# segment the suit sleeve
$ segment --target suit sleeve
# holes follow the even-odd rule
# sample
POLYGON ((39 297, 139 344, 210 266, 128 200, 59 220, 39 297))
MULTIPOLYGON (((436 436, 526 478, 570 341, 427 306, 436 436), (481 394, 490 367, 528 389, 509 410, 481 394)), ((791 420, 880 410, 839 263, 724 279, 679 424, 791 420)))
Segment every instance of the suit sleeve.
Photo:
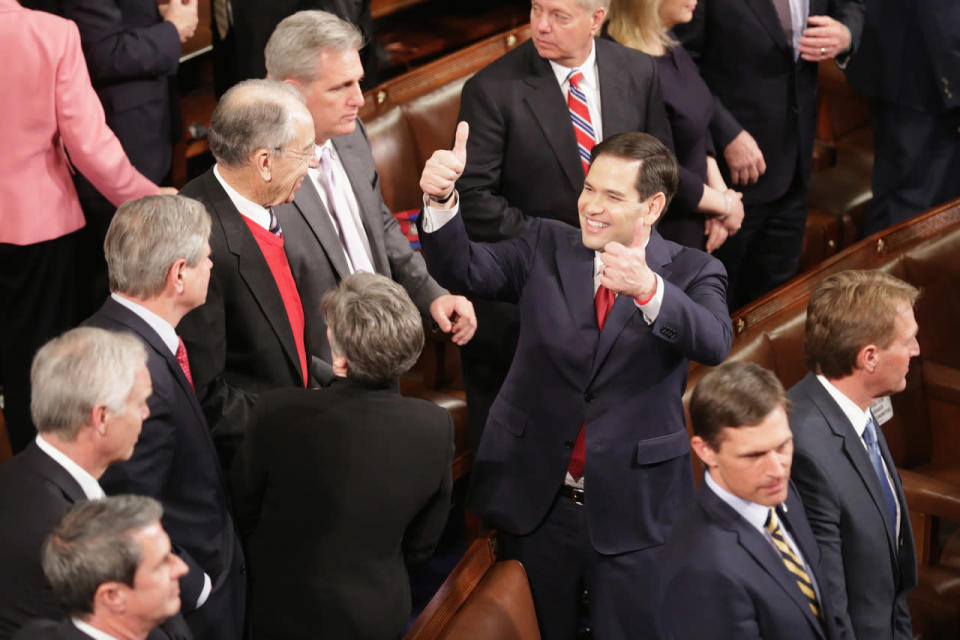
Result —
POLYGON ((451 467, 454 450, 454 427, 452 418, 446 410, 442 410, 444 415, 446 435, 444 443, 446 453, 438 467, 442 470, 437 490, 408 526, 404 536, 404 558, 409 565, 425 561, 430 557, 438 542, 445 526, 449 513, 452 490, 452 472, 451 467))
POLYGON ((844 54, 844 58, 849 59, 849 56, 856 52, 860 42, 864 22, 865 0, 831 0, 828 6, 828 12, 830 16, 842 23, 849 29, 851 37, 851 43, 849 51, 844 54))
MULTIPOLYGON (((374 170, 370 186, 378 203, 380 217, 383 221, 383 238, 392 278, 404 288, 424 317, 429 317, 429 308, 434 299, 447 293, 428 273, 422 256, 413 250, 389 208, 384 201, 381 190, 379 174, 374 170)), ((358 122, 359 127, 368 146, 369 142, 365 128, 358 122)))
POLYGON ((848 612, 847 590, 843 560, 843 543, 840 529, 841 507, 830 480, 816 461, 801 451, 795 449, 791 477, 800 494, 809 523, 817 541, 821 556, 821 590, 825 589, 830 596, 838 628, 850 630, 854 628, 848 612))
POLYGON ((509 132, 502 111, 482 85, 474 80, 469 80, 463 87, 458 121, 467 121, 471 127, 467 145, 467 165, 457 184, 460 196, 466 229, 472 238, 491 241, 518 236, 529 227, 531 219, 518 208, 511 205, 502 194, 501 179, 509 132))
POLYGON ((688 566, 679 571, 665 589, 661 608, 666 637, 671 640, 688 640, 694 638, 709 638, 713 640, 762 640, 756 620, 757 615, 749 595, 741 586, 716 569, 688 566), (717 594, 724 594, 718 599, 717 594))
POLYGON ((125 25, 119 4, 114 0, 65 0, 63 7, 64 16, 74 21, 79 28, 85 56, 92 79, 98 84, 141 78, 173 75, 177 73, 181 48, 178 32, 172 23, 163 21, 157 11, 157 22, 151 26, 135 27, 125 25))
POLYGON ((241 540, 245 542, 256 527, 259 520, 267 478, 266 465, 264 461, 268 455, 271 442, 264 440, 263 431, 264 416, 269 415, 269 401, 265 401, 255 413, 248 436, 241 444, 231 469, 230 482, 235 519, 241 540))
POLYGON ((131 165, 118 140, 106 124, 103 108, 92 87, 80 45, 80 38, 75 24, 68 24, 64 54, 57 69, 56 114, 61 140, 69 154, 71 163, 113 204, 118 206, 125 201, 159 193, 159 189, 131 165))

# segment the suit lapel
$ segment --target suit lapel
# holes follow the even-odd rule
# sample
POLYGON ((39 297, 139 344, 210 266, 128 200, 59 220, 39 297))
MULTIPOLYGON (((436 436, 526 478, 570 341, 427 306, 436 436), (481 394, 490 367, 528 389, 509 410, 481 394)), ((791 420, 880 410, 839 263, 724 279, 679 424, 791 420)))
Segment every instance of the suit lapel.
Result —
POLYGON ((628 123, 636 121, 639 106, 624 100, 624 96, 633 95, 626 83, 628 75, 623 73, 617 66, 607 42, 601 39, 595 39, 596 57, 598 71, 602 118, 602 127, 604 138, 625 131, 628 123))
POLYGON ((787 53, 793 58, 793 50, 792 45, 788 43, 787 38, 772 0, 745 0, 745 4, 750 8, 775 42, 787 53))
POLYGON ((21 455, 29 455, 32 459, 30 466, 40 475, 48 479, 60 489, 67 501, 73 504, 88 499, 79 483, 58 463, 41 449, 35 442, 31 442, 21 455))
POLYGON ((549 63, 537 54, 531 42, 527 42, 528 50, 530 56, 531 72, 524 80, 528 90, 523 98, 542 130, 543 134, 574 191, 580 191, 584 178, 584 174, 566 100, 558 84, 549 63))
POLYGON ((311 229, 326 253, 337 274, 338 281, 350 275, 342 243, 333 225, 330 215, 322 201, 313 180, 308 175, 295 195, 294 205, 311 229))
POLYGON ((384 223, 380 217, 382 213, 378 203, 372 196, 373 192, 369 185, 363 185, 365 155, 369 157, 369 151, 359 148, 356 138, 360 135, 358 120, 357 127, 353 133, 332 140, 351 185, 358 207, 365 233, 371 248, 373 266, 379 274, 390 276, 389 265, 386 260, 386 251, 382 231, 384 223))
MULTIPOLYGON (((633 299, 624 295, 618 295, 612 309, 606 320, 604 328, 600 335, 590 376, 591 380, 595 377, 621 332, 635 315, 641 314, 633 299)), ((649 266, 665 280, 669 277, 672 272, 669 251, 664 240, 655 230, 651 235, 646 250, 646 259, 649 266)), ((638 321, 643 322, 642 318, 638 321)))
MULTIPOLYGON (((822 414, 834 435, 842 439, 844 453, 860 477, 883 520, 892 557, 896 557, 896 539, 886 512, 886 506, 877 477, 863 442, 854 430, 846 416, 812 372, 806 379, 809 393, 822 414)), ((878 429, 878 439, 883 440, 882 435, 878 429)))
POLYGON ((228 250, 236 256, 239 274, 251 292, 261 311, 276 335, 294 371, 300 372, 301 379, 307 379, 306 373, 302 371, 292 332, 281 295, 267 263, 256 241, 243 218, 216 179, 211 168, 207 174, 208 178, 209 205, 223 228, 228 250))
MULTIPOLYGON (((720 499, 703 481, 697 489, 697 496, 701 506, 718 525, 732 532, 737 536, 738 544, 750 555, 763 571, 770 576, 801 611, 819 637, 824 637, 824 631, 819 621, 813 614, 806 599, 802 594, 795 580, 787 570, 782 559, 770 541, 766 538, 732 508, 720 499)), ((809 565, 809 558, 804 551, 805 564, 809 565)))
POLYGON ((599 333, 597 327, 595 307, 593 303, 594 295, 593 285, 594 253, 583 245, 579 234, 570 234, 568 243, 560 242, 556 257, 557 268, 567 307, 572 315, 577 334, 583 339, 590 353, 594 353, 599 333))

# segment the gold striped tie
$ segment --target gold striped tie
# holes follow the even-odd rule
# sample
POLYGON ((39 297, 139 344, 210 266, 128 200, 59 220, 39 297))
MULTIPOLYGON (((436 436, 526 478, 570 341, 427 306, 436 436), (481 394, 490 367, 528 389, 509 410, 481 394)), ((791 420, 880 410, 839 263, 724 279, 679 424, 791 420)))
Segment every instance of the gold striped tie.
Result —
POLYGON ((230 11, 229 0, 213 0, 213 4, 214 22, 221 42, 225 40, 230 28, 230 11))
POLYGON ((820 621, 821 617, 820 606, 810 577, 804 569, 803 564, 787 543, 774 508, 770 508, 770 512, 767 521, 766 526, 786 568, 793 576, 799 589, 808 601, 808 605, 815 616, 820 621))

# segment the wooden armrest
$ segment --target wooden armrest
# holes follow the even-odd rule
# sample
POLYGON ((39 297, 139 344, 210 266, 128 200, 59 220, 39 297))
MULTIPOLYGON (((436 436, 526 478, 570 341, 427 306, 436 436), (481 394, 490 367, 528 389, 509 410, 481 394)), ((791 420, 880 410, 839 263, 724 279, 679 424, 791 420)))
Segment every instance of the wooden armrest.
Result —
POLYGON ((960 486, 926 475, 903 469, 899 469, 908 506, 912 511, 947 519, 960 523, 960 486))
POLYGON ((923 361, 922 382, 924 391, 926 395, 951 404, 960 405, 960 369, 930 361, 923 361))

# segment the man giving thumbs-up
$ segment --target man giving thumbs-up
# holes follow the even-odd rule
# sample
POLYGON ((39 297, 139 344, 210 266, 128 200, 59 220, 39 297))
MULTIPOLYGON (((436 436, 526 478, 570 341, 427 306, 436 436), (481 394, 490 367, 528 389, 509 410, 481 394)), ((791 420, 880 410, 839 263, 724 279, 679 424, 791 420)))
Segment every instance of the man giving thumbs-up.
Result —
MULTIPOLYGON (((492 406, 474 462, 468 506, 500 531, 503 555, 521 560, 529 577, 544 639, 574 638, 581 592, 587 588, 590 623, 595 640, 622 638, 661 638, 657 610, 660 594, 659 550, 677 514, 692 495, 693 481, 681 399, 690 359, 717 365, 730 350, 732 331, 725 300, 726 277, 722 264, 705 253, 666 241, 652 228, 677 188, 675 158, 655 137, 641 133, 616 134, 593 148, 591 164, 578 205, 581 230, 540 217, 521 236, 491 244, 469 242, 463 226, 455 184, 466 162, 467 124, 459 123, 453 150, 437 150, 426 164, 421 179, 425 203, 420 237, 430 273, 444 286, 463 294, 518 303, 522 317, 518 347, 506 380, 492 406)), ((531 175, 530 189, 537 189, 537 176, 531 175)))

